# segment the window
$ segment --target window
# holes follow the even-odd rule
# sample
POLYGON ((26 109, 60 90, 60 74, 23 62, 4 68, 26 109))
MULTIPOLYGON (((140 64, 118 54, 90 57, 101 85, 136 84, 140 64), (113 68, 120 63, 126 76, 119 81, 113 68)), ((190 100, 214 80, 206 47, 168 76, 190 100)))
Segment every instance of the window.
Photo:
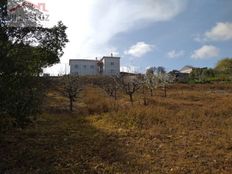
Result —
POLYGON ((91 65, 90 68, 93 69, 94 69, 94 65, 91 65))
POLYGON ((78 69, 80 67, 77 65, 75 65, 75 68, 78 69))
POLYGON ((114 65, 114 62, 111 62, 111 65, 114 65))
POLYGON ((83 65, 83 68, 86 69, 87 67, 87 65, 83 65))

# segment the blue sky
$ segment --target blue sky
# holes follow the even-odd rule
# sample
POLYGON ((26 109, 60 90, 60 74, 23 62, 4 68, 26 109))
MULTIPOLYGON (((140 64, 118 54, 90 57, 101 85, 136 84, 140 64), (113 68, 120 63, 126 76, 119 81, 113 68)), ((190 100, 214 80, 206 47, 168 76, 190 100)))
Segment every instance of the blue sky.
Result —
POLYGON ((191 65, 199 67, 214 67, 218 60, 225 57, 232 57, 232 0, 132 0, 96 0, 76 1, 66 0, 70 1, 69 6, 54 5, 55 0, 48 0, 47 3, 51 18, 50 24, 54 23, 58 20, 62 20, 68 27, 67 33, 70 41, 61 60, 61 64, 47 70, 48 72, 62 71, 63 64, 68 64, 68 60, 74 58, 93 58, 108 55, 112 52, 116 55, 121 57, 121 66, 124 71, 131 71, 144 72, 147 67, 154 66, 164 66, 167 70, 178 69, 186 65, 191 65), (68 8, 62 16, 59 15, 59 10, 68 8), (76 8, 70 7, 71 4, 76 8))

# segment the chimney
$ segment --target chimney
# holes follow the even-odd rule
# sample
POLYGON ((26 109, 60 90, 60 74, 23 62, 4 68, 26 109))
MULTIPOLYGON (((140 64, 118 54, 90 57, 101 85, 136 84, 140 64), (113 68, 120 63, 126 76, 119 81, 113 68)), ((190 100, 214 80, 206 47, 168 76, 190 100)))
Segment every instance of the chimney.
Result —
POLYGON ((113 57, 113 53, 111 53, 111 57, 113 57))

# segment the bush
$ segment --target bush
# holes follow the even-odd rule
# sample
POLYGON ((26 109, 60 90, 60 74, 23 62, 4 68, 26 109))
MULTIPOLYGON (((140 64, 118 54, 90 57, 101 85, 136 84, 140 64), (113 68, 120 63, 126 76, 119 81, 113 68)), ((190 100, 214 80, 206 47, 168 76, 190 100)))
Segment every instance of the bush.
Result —
POLYGON ((192 83, 209 83, 211 78, 214 78, 216 74, 216 71, 212 69, 208 68, 194 68, 192 72, 190 73, 189 82, 192 83))
POLYGON ((112 109, 113 106, 112 106, 115 101, 107 96, 105 96, 105 94, 103 90, 99 88, 86 87, 83 92, 82 98, 82 102, 84 103, 87 110, 89 114, 99 114, 103 113, 108 112, 112 109))
POLYGON ((44 96, 44 92, 46 88, 44 85, 43 81, 39 77, 25 76, 8 75, 0 78, 0 99, 1 97, 0 104, 1 108, 0 109, 0 116, 3 117, 10 117, 14 118, 18 126, 23 127, 33 120, 40 111, 42 102, 44 96))
POLYGON ((124 110, 124 109, 117 112, 114 112, 110 113, 109 117, 110 121, 114 121, 113 122, 121 127, 136 129, 148 129, 154 126, 155 125, 166 125, 165 118, 167 115, 167 111, 161 107, 157 107, 155 110, 153 107, 145 108, 142 106, 138 106, 135 108, 130 108, 126 110, 124 110))
POLYGON ((2 133, 6 132, 12 128, 16 125, 16 122, 14 118, 6 116, 3 117, 2 115, 0 118, 0 133, 2 133))

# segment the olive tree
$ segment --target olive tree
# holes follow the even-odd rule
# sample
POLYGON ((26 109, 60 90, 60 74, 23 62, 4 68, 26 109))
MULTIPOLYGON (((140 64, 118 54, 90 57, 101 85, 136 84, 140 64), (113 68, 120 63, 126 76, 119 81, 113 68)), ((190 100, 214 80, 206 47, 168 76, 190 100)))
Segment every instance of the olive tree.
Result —
MULTIPOLYGON (((46 88, 41 87, 42 82, 39 75, 44 67, 47 67, 59 62, 60 58, 63 54, 63 49, 68 41, 66 33, 66 28, 61 21, 56 26, 49 28, 44 27, 37 21, 36 21, 33 14, 40 14, 41 12, 31 7, 23 8, 23 14, 24 18, 16 23, 12 20, 8 20, 8 12, 7 8, 8 2, 7 0, 1 0, 0 3, 0 116, 7 117, 13 117, 16 121, 18 125, 22 127, 28 119, 35 116, 40 111, 42 100, 41 96, 43 96, 46 88), (30 28, 26 26, 30 24, 30 28)), ((11 1, 17 4, 19 0, 11 1)))
POLYGON ((227 58, 223 59, 219 61, 218 62, 215 68, 217 71, 222 72, 226 74, 230 74, 231 76, 232 72, 232 58, 227 58))

